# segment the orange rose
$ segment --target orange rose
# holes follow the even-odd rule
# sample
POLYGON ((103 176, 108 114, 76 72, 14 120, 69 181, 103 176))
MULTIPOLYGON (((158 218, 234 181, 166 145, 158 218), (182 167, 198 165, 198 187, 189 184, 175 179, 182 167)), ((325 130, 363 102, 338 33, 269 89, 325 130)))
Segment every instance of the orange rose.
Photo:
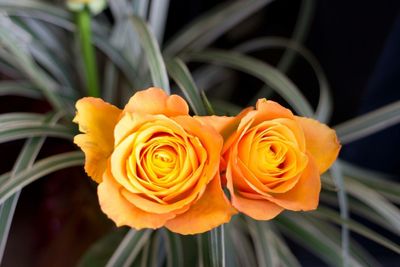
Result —
POLYGON ((152 88, 135 94, 123 110, 95 98, 83 98, 77 102, 77 115, 75 120, 84 134, 77 135, 74 141, 84 152, 86 156, 85 169, 89 176, 99 183, 98 194, 101 208, 118 226, 127 225, 137 229, 166 227, 172 231, 183 234, 192 234, 204 232, 228 221, 235 211, 230 205, 222 190, 218 171, 223 140, 215 129, 188 115, 188 104, 180 97, 176 95, 167 96, 162 89, 152 88))
POLYGON ((227 186, 231 194, 231 199, 233 206, 242 212, 255 219, 262 220, 272 219, 285 209, 292 210, 315 210, 319 201, 319 195, 321 187, 320 174, 327 170, 335 160, 340 149, 340 145, 334 131, 325 125, 313 119, 294 116, 291 111, 272 101, 261 99, 257 102, 256 110, 246 110, 235 118, 223 117, 208 117, 203 120, 215 126, 227 139, 224 146, 223 155, 225 161, 227 186), (226 135, 233 130, 233 134, 226 135))

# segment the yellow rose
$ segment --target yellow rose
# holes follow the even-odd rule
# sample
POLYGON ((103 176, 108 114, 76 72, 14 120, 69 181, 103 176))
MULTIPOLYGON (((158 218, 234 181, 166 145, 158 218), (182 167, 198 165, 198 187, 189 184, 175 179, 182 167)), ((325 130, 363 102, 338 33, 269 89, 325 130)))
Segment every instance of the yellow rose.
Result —
POLYGON ((261 99, 257 102, 256 110, 246 110, 236 117, 207 117, 202 120, 212 125, 225 136, 226 140, 223 150, 223 156, 225 161, 227 186, 231 194, 231 200, 234 207, 251 217, 260 220, 268 220, 273 218, 285 209, 292 210, 311 210, 317 207, 321 188, 320 175, 330 167, 337 157, 340 147, 335 131, 313 119, 294 116, 291 111, 272 101, 261 99))
POLYGON ((83 98, 77 102, 77 114, 74 120, 84 134, 77 135, 74 141, 86 154, 85 170, 98 184, 98 195, 101 208, 118 226, 127 225, 137 229, 166 227, 172 231, 183 234, 194 234, 204 232, 228 221, 235 212, 222 191, 219 174, 220 157, 223 141, 219 133, 212 127, 195 118, 189 116, 187 103, 180 97, 176 95, 167 96, 162 89, 154 88, 135 93, 123 111, 97 98, 83 98))

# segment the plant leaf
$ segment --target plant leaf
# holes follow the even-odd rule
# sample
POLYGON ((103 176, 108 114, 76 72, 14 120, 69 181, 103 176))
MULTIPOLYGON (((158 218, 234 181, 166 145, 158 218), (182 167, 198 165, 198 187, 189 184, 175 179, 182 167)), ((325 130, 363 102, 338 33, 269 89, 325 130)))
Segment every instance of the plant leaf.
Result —
POLYGON ((178 58, 174 58, 174 59, 167 61, 167 68, 170 75, 172 77, 184 94, 191 107, 193 111, 196 115, 207 115, 207 111, 204 106, 198 89, 187 67, 183 61, 178 58))
POLYGON ((24 187, 38 179, 43 177, 53 172, 70 167, 83 165, 84 161, 84 157, 82 152, 68 152, 48 157, 39 161, 33 165, 30 169, 26 169, 16 174, 13 179, 9 179, 11 176, 11 174, 5 175, 8 179, 1 180, 0 189, 0 204, 4 203, 8 198, 20 190, 24 187))
POLYGON ((334 127, 340 140, 342 144, 346 144, 362 138, 382 130, 399 123, 400 121, 400 100, 375 110, 342 123, 334 127))
POLYGON ((166 55, 170 56, 178 54, 186 50, 190 51, 193 50, 198 50, 205 47, 211 43, 224 33, 257 11, 258 11, 264 6, 272 2, 272 0, 255 0, 251 1, 233 1, 224 3, 202 16, 195 20, 169 41, 164 51, 166 55))
POLYGON ((131 265, 139 254, 141 250, 149 239, 152 232, 151 230, 147 230, 138 231, 134 229, 130 229, 114 252, 112 256, 107 263, 105 267, 127 267, 131 265))
POLYGON ((307 100, 293 83, 276 69, 268 64, 254 58, 234 52, 219 50, 204 50, 206 51, 185 54, 183 59, 187 60, 201 62, 207 62, 221 65, 233 68, 245 72, 258 78, 268 84, 282 96, 295 110, 299 114, 303 116, 312 117, 314 113, 310 105, 307 100))
POLYGON ((165 90, 170 95, 170 90, 168 78, 166 69, 157 41, 150 31, 148 27, 144 21, 139 17, 134 15, 130 17, 133 25, 139 37, 143 50, 146 55, 149 66, 153 84, 154 86, 159 87, 165 90))

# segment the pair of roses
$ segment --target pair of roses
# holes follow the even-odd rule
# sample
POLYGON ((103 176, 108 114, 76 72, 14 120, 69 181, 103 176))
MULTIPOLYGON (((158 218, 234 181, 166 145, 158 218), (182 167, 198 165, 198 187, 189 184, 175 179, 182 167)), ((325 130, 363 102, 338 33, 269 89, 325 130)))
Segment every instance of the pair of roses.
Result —
POLYGON ((98 98, 86 97, 76 103, 77 114, 74 120, 83 133, 76 136, 74 141, 86 155, 85 170, 98 184, 98 195, 101 208, 118 226, 125 225, 138 229, 167 227, 171 231, 183 234, 202 233, 229 221, 232 215, 240 211, 255 219, 266 220, 273 218, 285 209, 292 210, 311 210, 317 207, 321 188, 320 174, 329 168, 336 158, 340 148, 335 131, 313 119, 294 116, 291 111, 272 101, 261 99, 257 102, 256 109, 248 108, 235 117, 215 116, 190 116, 187 102, 178 95, 167 96, 160 88, 149 88, 134 95, 122 111, 98 98), (225 184, 230 193, 230 201, 225 195, 223 189, 225 184))

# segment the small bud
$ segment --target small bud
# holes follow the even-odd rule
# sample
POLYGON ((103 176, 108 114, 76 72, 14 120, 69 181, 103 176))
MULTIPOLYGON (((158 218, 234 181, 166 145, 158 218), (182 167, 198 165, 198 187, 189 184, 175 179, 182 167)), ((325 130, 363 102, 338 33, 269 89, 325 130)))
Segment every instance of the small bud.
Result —
POLYGON ((107 0, 66 0, 66 4, 69 10, 77 12, 77 11, 81 11, 87 6, 91 13, 95 15, 100 13, 106 8, 107 4, 107 0))

